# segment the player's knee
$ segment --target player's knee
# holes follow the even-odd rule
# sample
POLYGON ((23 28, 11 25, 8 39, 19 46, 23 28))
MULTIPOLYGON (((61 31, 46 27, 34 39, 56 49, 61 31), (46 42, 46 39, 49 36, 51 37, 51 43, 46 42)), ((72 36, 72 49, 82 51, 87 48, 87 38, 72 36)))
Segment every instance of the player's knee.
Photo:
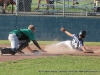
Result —
POLYGON ((22 50, 29 45, 27 44, 29 43, 21 43, 23 44, 19 45, 18 51, 21 50, 22 50))

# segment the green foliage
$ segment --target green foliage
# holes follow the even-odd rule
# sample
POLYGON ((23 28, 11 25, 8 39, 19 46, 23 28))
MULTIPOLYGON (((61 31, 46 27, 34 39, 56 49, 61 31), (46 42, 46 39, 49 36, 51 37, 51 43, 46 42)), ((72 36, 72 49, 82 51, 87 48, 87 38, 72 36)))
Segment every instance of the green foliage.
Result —
POLYGON ((73 75, 95 75, 93 74, 98 75, 100 74, 99 72, 100 60, 99 62, 100 57, 86 56, 76 56, 64 55, 62 56, 48 57, 44 58, 28 59, 21 60, 17 61, 1 62, 0 65, 0 75, 35 75, 33 74, 38 75, 70 75, 68 74, 73 75))

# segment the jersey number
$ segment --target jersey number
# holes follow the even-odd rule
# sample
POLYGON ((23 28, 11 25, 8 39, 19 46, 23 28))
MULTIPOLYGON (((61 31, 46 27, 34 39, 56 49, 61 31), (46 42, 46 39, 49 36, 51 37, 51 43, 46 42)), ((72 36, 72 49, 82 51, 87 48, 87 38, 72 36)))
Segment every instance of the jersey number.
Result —
POLYGON ((74 48, 78 48, 78 42, 74 40, 73 39, 72 44, 74 48))

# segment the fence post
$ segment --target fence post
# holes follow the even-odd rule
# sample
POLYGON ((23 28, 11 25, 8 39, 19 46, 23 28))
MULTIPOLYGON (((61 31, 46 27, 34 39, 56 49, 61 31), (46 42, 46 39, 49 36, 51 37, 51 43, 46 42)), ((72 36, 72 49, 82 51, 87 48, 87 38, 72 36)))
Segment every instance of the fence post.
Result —
POLYGON ((65 17, 65 0, 63 0, 63 17, 65 17))
POLYGON ((18 4, 19 0, 16 0, 16 8, 15 6, 16 12, 15 11, 17 17, 18 13, 18 4))

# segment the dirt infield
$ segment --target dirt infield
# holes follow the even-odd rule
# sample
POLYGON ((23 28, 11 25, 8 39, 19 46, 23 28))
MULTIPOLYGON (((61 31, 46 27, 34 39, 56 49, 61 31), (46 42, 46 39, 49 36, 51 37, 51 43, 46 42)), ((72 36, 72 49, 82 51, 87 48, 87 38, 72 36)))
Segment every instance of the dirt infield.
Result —
MULTIPOLYGON (((68 55, 72 55, 70 56, 74 55, 77 56, 75 55, 80 56, 100 56, 100 46, 87 46, 86 48, 90 49, 94 51, 94 53, 84 53, 81 51, 79 51, 71 50, 64 46, 62 47, 56 48, 49 46, 45 45, 41 45, 42 48, 48 52, 41 52, 41 51, 37 53, 32 53, 26 49, 25 49, 22 51, 26 54, 18 54, 12 55, 8 54, 4 55, 0 55, 0 62, 11 61, 19 60, 29 58, 35 58, 44 57, 53 56, 66 55, 64 54, 68 55)), ((38 50, 37 47, 32 44, 33 45, 30 45, 32 49, 33 47, 33 50, 38 50)), ((1 45, 1 47, 10 47, 10 45, 1 45)))

